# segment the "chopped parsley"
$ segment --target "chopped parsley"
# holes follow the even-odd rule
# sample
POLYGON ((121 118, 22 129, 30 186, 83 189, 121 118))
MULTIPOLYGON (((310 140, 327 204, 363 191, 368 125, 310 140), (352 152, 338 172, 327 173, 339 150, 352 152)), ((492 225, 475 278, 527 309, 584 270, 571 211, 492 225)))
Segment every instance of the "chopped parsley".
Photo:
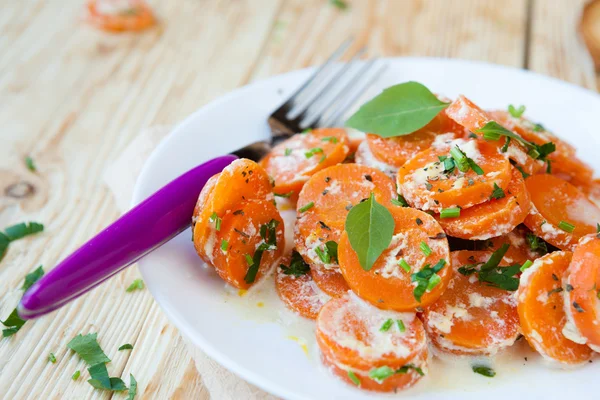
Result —
POLYGON ((520 279, 516 276, 522 268, 519 264, 506 267, 498 266, 511 245, 507 244, 503 244, 500 249, 496 250, 490 257, 488 261, 484 263, 466 265, 458 268, 458 272, 466 276, 477 273, 479 281, 498 288, 509 291, 517 291, 520 279))
POLYGON ((512 117, 516 118, 520 118, 524 113, 526 109, 527 108, 523 105, 516 107, 511 104, 508 107, 508 111, 512 117))
POLYGON ((55 355, 52 353, 50 353, 48 357, 48 361, 52 363, 56 363, 57 360, 56 359, 55 355))
POLYGON ((130 386, 128 392, 128 396, 127 400, 133 400, 135 397, 137 393, 137 382, 133 375, 130 372, 130 386))
POLYGON ((408 364, 396 370, 393 369, 388 366, 384 366, 377 368, 375 368, 369 371, 369 377, 377 381, 381 382, 395 374, 404 374, 408 373, 411 369, 418 373, 419 375, 424 376, 424 373, 421 368, 415 366, 411 364, 408 364))
POLYGON ((317 148, 313 148, 306 152, 305 153, 305 157, 308 159, 312 157, 316 154, 319 153, 323 153, 323 149, 319 147, 315 147, 317 148))
MULTIPOLYGON (((474 160, 466 156, 466 155, 457 145, 450 150, 450 155, 454 161, 454 164, 459 171, 465 173, 471 169, 478 175, 483 175, 484 171, 476 164, 474 160)), ((446 162, 447 158, 444 161, 444 167, 446 168, 447 166, 446 162)))
POLYGON ((480 365, 473 365, 472 368, 473 372, 482 375, 486 377, 493 377, 497 374, 496 373, 492 368, 486 366, 480 365))
POLYGON ((29 156, 28 155, 25 159, 26 168, 32 172, 36 172, 37 170, 33 159, 29 156))
POLYGON ((342 0, 329 0, 329 4, 341 10, 345 10, 349 7, 346 1, 342 0))
POLYGON ((387 319, 382 325, 379 330, 382 332, 386 332, 390 329, 393 324, 393 320, 391 319, 387 319))
POLYGON ((21 289, 21 290, 25 291, 27 290, 44 275, 44 271, 42 266, 40 265, 39 267, 30 273, 26 275, 23 285, 21 289))
POLYGON ((79 378, 81 373, 80 370, 77 370, 72 376, 72 380, 74 380, 74 381, 78 379, 79 378))
POLYGON ((494 184, 494 188, 492 193, 490 197, 490 199, 500 199, 505 197, 506 196, 505 193, 501 187, 499 187, 495 182, 494 184))
POLYGON ((36 233, 44 231, 44 225, 39 223, 33 222, 27 223, 22 223, 11 226, 5 229, 4 234, 11 242, 36 233))
POLYGON ((311 201, 302 207, 298 209, 298 212, 302 213, 307 211, 313 207, 314 207, 314 202, 311 201))
POLYGON ((334 136, 329 136, 327 137, 323 137, 321 140, 321 141, 328 142, 335 144, 338 143, 338 138, 334 136))
POLYGON ((409 205, 403 196, 399 194, 397 199, 392 199, 391 202, 392 204, 403 207, 408 207, 409 205))
POLYGON ((284 151, 284 155, 287 156, 291 155, 292 151, 292 149, 288 148, 287 147, 284 151))
POLYGON ((97 340, 97 333, 89 333, 91 334, 83 335, 79 334, 70 341, 67 345, 68 348, 74 351, 89 365, 95 365, 103 363, 107 363, 111 361, 102 350, 97 340))
POLYGON ((118 348, 118 351, 129 350, 133 349, 133 345, 132 345, 128 343, 123 345, 118 348))
MULTIPOLYGON (((9 337, 15 334, 23 327, 26 322, 25 320, 21 319, 17 312, 16 307, 4 321, 0 321, 6 328, 2 331, 3 337, 9 337)), ((21 289, 26 290, 34 284, 38 280, 44 275, 44 271, 41 265, 35 270, 31 273, 27 274, 23 285, 21 289)), ((1 259, 1 253, 0 256, 1 259)))
POLYGON ((274 191, 273 195, 277 197, 286 198, 290 198, 294 192, 295 191, 291 191, 287 193, 275 193, 274 191))
POLYGON ((280 267, 285 275, 292 275, 297 277, 309 273, 310 269, 309 265, 305 262, 301 255, 295 250, 294 250, 291 257, 289 266, 285 266, 284 264, 280 264, 280 267))
POLYGON ((250 284, 254 282, 260 266, 260 264, 264 251, 273 250, 277 248, 276 237, 276 228, 279 224, 279 221, 272 219, 266 224, 262 224, 259 230, 260 235, 263 240, 256 250, 253 257, 246 255, 246 260, 248 261, 249 267, 244 279, 247 284, 250 284))
POLYGON ((129 286, 126 290, 126 292, 132 292, 136 290, 141 290, 145 288, 144 283, 142 279, 135 279, 129 286))
POLYGON ((541 239, 535 235, 531 233, 527 233, 526 236, 526 240, 529 245, 530 249, 539 253, 542 255, 544 255, 548 253, 548 249, 546 243, 541 239))
POLYGON ((417 285, 413 291, 413 295, 418 302, 420 302, 423 295, 428 289, 432 284, 434 288, 438 284, 435 283, 438 279, 437 273, 445 266, 446 262, 443 258, 431 268, 429 263, 425 267, 418 272, 411 275, 411 282, 417 282, 417 285))

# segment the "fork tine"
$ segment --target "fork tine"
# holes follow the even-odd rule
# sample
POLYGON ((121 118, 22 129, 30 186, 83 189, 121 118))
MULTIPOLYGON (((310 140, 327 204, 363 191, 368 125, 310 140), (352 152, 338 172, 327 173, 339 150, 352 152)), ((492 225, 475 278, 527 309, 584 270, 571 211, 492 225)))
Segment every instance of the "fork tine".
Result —
POLYGON ((320 126, 327 127, 331 127, 340 126, 341 122, 343 126, 343 121, 340 121, 344 115, 356 102, 365 91, 382 72, 387 68, 387 64, 384 64, 371 76, 353 93, 348 96, 347 100, 338 105, 333 112, 331 117, 327 119, 326 123, 320 126))
POLYGON ((338 59, 342 56, 352 43, 355 40, 351 37, 350 37, 340 45, 318 69, 314 72, 312 76, 299 87, 288 99, 281 108, 285 107, 289 108, 298 98, 302 96, 302 92, 312 83, 321 78, 324 72, 338 59))
POLYGON ((360 82, 361 78, 367 74, 367 73, 378 59, 374 58, 364 63, 363 66, 357 69, 347 79, 347 83, 343 86, 333 95, 323 101, 321 106, 320 104, 318 110, 314 112, 305 119, 304 124, 311 128, 316 128, 319 124, 319 122, 323 120, 327 112, 333 104, 343 99, 352 92, 357 82, 360 82))
POLYGON ((366 47, 359 50, 350 60, 342 65, 333 75, 326 84, 310 96, 299 105, 292 110, 292 118, 296 119, 298 118, 303 119, 307 115, 311 108, 319 99, 336 85, 358 58, 362 56, 366 51, 366 47))

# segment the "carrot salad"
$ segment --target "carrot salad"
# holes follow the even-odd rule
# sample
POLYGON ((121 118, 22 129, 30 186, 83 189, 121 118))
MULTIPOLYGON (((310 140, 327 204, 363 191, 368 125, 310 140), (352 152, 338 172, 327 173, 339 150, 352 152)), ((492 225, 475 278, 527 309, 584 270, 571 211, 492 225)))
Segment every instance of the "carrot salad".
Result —
MULTIPOLYGON (((525 107, 509 105, 506 110, 486 110, 463 95, 452 101, 435 94, 418 82, 407 82, 387 88, 352 115, 344 128, 314 129, 291 136, 258 162, 240 158, 208 181, 201 193, 193 217, 193 243, 200 257, 230 285, 246 290, 274 276, 275 288, 284 305, 299 316, 315 321, 315 334, 321 360, 334 377, 360 389, 381 392, 399 392, 427 379, 431 357, 487 357, 492 363, 495 356, 513 346, 522 337, 546 362, 565 367, 587 364, 600 350, 600 180, 594 180, 592 168, 577 157, 575 148, 539 124, 524 117, 525 107), (276 201, 278 197, 297 211, 293 226, 285 226, 276 201), (285 229, 293 240, 292 253, 285 253, 285 229), (349 140, 349 130, 367 133, 349 140)), ((473 372, 489 377, 496 375, 492 367, 473 366, 473 372)))

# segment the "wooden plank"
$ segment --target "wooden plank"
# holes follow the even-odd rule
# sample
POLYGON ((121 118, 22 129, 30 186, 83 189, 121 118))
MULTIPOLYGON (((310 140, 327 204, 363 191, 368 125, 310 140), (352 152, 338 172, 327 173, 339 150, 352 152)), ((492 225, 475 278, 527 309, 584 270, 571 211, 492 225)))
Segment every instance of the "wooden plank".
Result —
POLYGON ((531 40, 528 68, 534 71, 549 75, 590 89, 600 90, 600 86, 595 73, 593 63, 578 33, 578 25, 582 9, 587 0, 533 0, 532 11, 531 40))

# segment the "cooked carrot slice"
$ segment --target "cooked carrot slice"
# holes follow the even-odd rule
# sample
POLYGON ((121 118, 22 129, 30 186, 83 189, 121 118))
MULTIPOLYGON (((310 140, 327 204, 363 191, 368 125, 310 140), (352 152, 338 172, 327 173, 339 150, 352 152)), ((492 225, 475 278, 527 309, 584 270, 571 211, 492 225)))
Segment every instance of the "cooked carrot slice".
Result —
POLYGON ((209 256, 218 274, 226 281, 237 288, 246 289, 263 277, 281 256, 285 248, 284 229, 284 223, 277 209, 270 200, 249 200, 239 204, 237 209, 226 212, 221 221, 216 223, 205 245, 205 251, 209 256), (262 257, 256 256, 262 249, 262 257))
POLYGON ((449 246, 444 231, 431 215, 415 209, 390 205, 389 209, 395 221, 394 235, 389 247, 381 255, 370 270, 366 271, 361 267, 358 258, 350 243, 346 231, 341 235, 338 251, 340 269, 348 285, 358 296, 379 308, 400 311, 413 311, 418 307, 422 307, 432 303, 441 296, 452 276, 452 270, 449 265, 449 246), (412 275, 426 268, 434 266, 441 262, 442 268, 436 273, 440 281, 417 300, 412 275))
POLYGON ((300 194, 297 206, 298 218, 294 235, 296 249, 310 265, 313 278, 319 287, 328 294, 332 296, 340 296, 349 289, 343 277, 339 271, 339 267, 335 259, 327 250, 326 244, 331 241, 337 244, 345 225, 346 216, 351 208, 374 193, 376 199, 380 204, 391 205, 391 199, 396 197, 395 192, 395 186, 392 180, 381 172, 375 169, 355 164, 340 164, 318 172, 312 176, 304 186, 300 194))
POLYGON ((582 238, 576 248, 571 262, 564 277, 565 289, 564 294, 565 309, 568 320, 563 333, 567 338, 578 343, 586 344, 596 352, 600 352, 600 239, 596 233, 582 238))
POLYGON ((492 253, 485 251, 456 251, 451 253, 451 262, 454 273, 447 289, 437 301, 425 309, 422 316, 427 333, 432 342, 438 350, 455 354, 494 354, 500 350, 510 346, 516 341, 519 331, 516 303, 512 292, 492 286, 478 280, 477 275, 473 274, 466 276, 459 272, 459 268, 464 266, 487 262, 492 253))
POLYGON ((546 244, 542 239, 538 238, 526 228, 519 226, 507 234, 493 238, 484 242, 485 246, 483 249, 493 251, 497 250, 504 244, 509 244, 510 246, 503 259, 506 263, 511 265, 516 263, 521 265, 529 260, 532 261, 544 255, 546 251, 546 244))
POLYGON ((398 169, 397 167, 387 164, 381 161, 374 156, 371 150, 367 140, 364 140, 359 146, 355 154, 354 159, 355 163, 377 169, 383 172, 391 178, 395 180, 398 169))
POLYGON ((247 200, 272 200, 272 187, 268 176, 263 168, 253 161, 246 159, 240 159, 234 161, 219 174, 212 177, 204 187, 199 196, 193 215, 193 228, 194 244, 197 252, 205 262, 212 263, 211 258, 204 250, 209 236, 214 230, 214 221, 213 214, 222 219, 227 211, 235 211, 240 203, 247 200))
POLYGON ((535 234, 558 248, 565 250, 572 250, 582 236, 596 232, 596 225, 600 220, 600 209, 589 200, 581 191, 571 184, 555 176, 547 174, 533 175, 524 181, 530 194, 533 205, 529 214, 524 222, 535 234), (567 231, 573 226, 572 232, 567 231))
MULTIPOLYGON (((320 310, 327 301, 331 298, 322 291, 314 282, 310 273, 305 273, 297 276, 280 266, 277 270, 275 281, 278 294, 285 305, 293 311, 304 317, 311 319, 316 319, 320 310)), ((281 261, 281 265, 287 268, 291 268, 289 255, 281 261)), ((305 262, 301 259, 300 262, 305 262)))
POLYGON ((550 160, 552 173, 568 181, 579 182, 589 182, 593 176, 593 169, 578 158, 575 154, 575 148, 546 130, 542 127, 533 123, 525 118, 514 118, 508 112, 502 111, 495 111, 489 113, 495 120, 506 128, 515 132, 528 141, 540 145, 550 142, 554 143, 556 147, 555 151, 549 155, 548 159, 550 160))
POLYGON ((278 145, 259 163, 275 181, 274 192, 284 194, 292 192, 298 194, 307 180, 318 171, 343 162, 349 152, 348 139, 345 129, 335 128, 316 129, 306 133, 297 134, 278 145))
POLYGON ((449 236, 472 240, 484 240, 506 234, 511 231, 525 219, 529 212, 531 205, 529 194, 526 189, 522 174, 512 167, 512 178, 507 188, 501 192, 496 193, 496 196, 505 195, 501 198, 496 198, 460 211, 460 217, 452 218, 440 218, 438 214, 436 218, 449 236))
POLYGON ((385 138, 372 134, 367 134, 367 141, 370 149, 375 158, 385 163, 399 168, 408 160, 415 156, 418 153, 431 147, 435 141, 455 139, 464 135, 464 129, 458 124, 449 118, 443 110, 428 124, 419 130, 408 135, 389 138, 385 138))
POLYGON ((153 26, 156 22, 154 15, 148 5, 143 0, 131 0, 127 1, 127 7, 122 7, 123 2, 119 2, 107 0, 89 0, 87 4, 87 10, 88 12, 87 19, 89 23, 103 30, 112 32, 135 31, 140 31, 153 26))
MULTIPOLYGON (((336 365, 341 369, 351 370, 362 378, 376 369, 386 367, 394 372, 413 363, 415 367, 422 367, 427 349, 426 337, 422 322, 412 313, 402 313, 380 310, 350 293, 342 297, 333 299, 323 306, 317 318, 316 329, 317 343, 326 362, 336 365)), ((389 377, 382 379, 379 388, 371 383, 360 386, 374 390, 392 390, 397 385, 402 388, 415 382, 416 377, 408 377, 399 381, 391 380, 393 384, 382 386, 384 382, 397 374, 391 373, 389 377)))
POLYGON ((576 343, 566 338, 561 332, 567 321, 567 317, 563 305, 561 278, 567 269, 572 258, 572 252, 558 251, 539 258, 522 274, 517 295, 518 311, 522 332, 531 346, 547 360, 563 364, 579 364, 585 362, 591 358, 592 352, 588 346, 576 343))
POLYGON ((579 189, 588 196, 591 201, 599 207, 600 207, 600 179, 595 179, 593 180, 583 183, 578 182, 576 183, 571 182, 579 189))
POLYGON ((399 371, 388 377, 383 380, 371 379, 369 370, 360 370, 346 366, 331 359, 322 352, 321 359, 324 365, 335 375, 350 385, 359 387, 361 389, 379 392, 397 392, 411 387, 419 381, 427 372, 427 360, 428 352, 425 346, 420 353, 414 357, 410 364, 406 365, 399 371))
POLYGON ((495 185, 505 190, 511 179, 511 170, 508 158, 498 152, 496 146, 480 140, 469 140, 457 139, 447 143, 443 143, 428 150, 423 151, 405 163, 398 171, 397 180, 399 191, 412 206, 421 209, 439 212, 444 208, 456 207, 467 208, 487 201, 493 192, 495 185), (472 168, 464 173, 455 168, 451 173, 445 173, 445 163, 440 161, 439 157, 450 156, 450 150, 458 147, 467 157, 471 159, 483 170, 483 175, 478 175, 472 168))
MULTIPOLYGON (((502 119, 505 114, 497 115, 492 112, 486 112, 464 96, 459 96, 446 110, 447 115, 455 121, 472 132, 476 132, 477 130, 482 128, 488 123, 498 118, 502 119)), ((506 150, 506 155, 525 173, 530 175, 544 171, 545 166, 543 162, 535 160, 528 155, 526 150, 521 143, 511 140, 506 150)), ((491 142, 497 149, 501 149, 505 144, 506 138, 501 138, 500 140, 491 142)), ((504 126, 508 129, 511 128, 504 126)))

